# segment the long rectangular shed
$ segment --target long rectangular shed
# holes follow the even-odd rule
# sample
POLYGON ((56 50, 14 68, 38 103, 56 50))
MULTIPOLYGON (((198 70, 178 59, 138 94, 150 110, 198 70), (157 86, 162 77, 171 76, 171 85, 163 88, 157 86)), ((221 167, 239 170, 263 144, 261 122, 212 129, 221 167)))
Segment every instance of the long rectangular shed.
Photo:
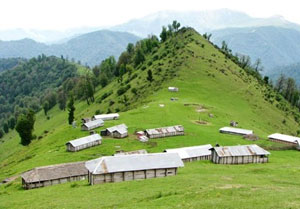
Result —
POLYGON ((151 129, 147 129, 146 128, 145 133, 148 138, 160 138, 164 137, 173 136, 184 135, 184 127, 181 125, 176 125, 174 126, 166 127, 151 129))
POLYGON ((300 138, 293 136, 287 135, 276 133, 274 134, 272 134, 268 136, 269 140, 271 141, 280 143, 289 145, 294 146, 298 146, 298 141, 300 141, 300 138))
POLYGON ((91 135, 84 137, 78 139, 72 140, 66 143, 67 149, 69 151, 73 152, 80 151, 80 150, 95 146, 100 145, 102 142, 102 137, 98 134, 95 134, 91 135))
POLYGON ((239 164, 258 163, 267 163, 268 161, 268 157, 270 153, 257 145, 239 145, 237 146, 236 146, 215 147, 211 149, 212 153, 212 162, 219 164, 239 164))
POLYGON ((30 189, 42 187, 59 184, 67 182, 82 180, 86 179, 88 176, 88 171, 85 166, 85 162, 77 162, 75 163, 70 163, 54 165, 35 168, 26 172, 25 172, 21 175, 23 188, 28 189, 30 189))
POLYGON ((86 131, 94 129, 99 127, 104 126, 104 121, 101 119, 96 119, 98 120, 93 120, 83 124, 81 127, 82 130, 86 130, 86 131))
POLYGON ((237 128, 227 127, 222 127, 224 128, 220 128, 219 131, 221 133, 233 134, 240 135, 248 135, 253 134, 253 131, 251 130, 237 128))
POLYGON ((153 154, 140 154, 128 155, 112 156, 102 157, 91 161, 87 161, 85 165, 88 170, 88 180, 91 185, 104 183, 111 182, 117 182, 134 180, 141 179, 156 178, 176 175, 178 167, 183 167, 184 165, 181 159, 177 153, 155 153, 153 154))
POLYGON ((178 148, 172 149, 168 149, 164 150, 164 152, 169 153, 178 153, 181 158, 183 162, 187 162, 203 160, 210 160, 211 158, 211 151, 212 145, 208 144, 207 145, 195 146, 178 148))
POLYGON ((98 115, 94 115, 92 119, 95 120, 102 119, 103 121, 108 120, 115 120, 119 119, 120 115, 117 113, 111 113, 109 114, 104 114, 98 115))

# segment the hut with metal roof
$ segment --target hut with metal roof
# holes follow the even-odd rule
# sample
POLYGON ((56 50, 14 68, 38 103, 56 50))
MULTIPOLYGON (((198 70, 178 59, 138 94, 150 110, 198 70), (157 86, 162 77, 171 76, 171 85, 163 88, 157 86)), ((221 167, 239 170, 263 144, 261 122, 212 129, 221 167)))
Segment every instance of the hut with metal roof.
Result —
POLYGON ((229 127, 224 127, 218 130, 220 131, 218 132, 222 133, 231 134, 242 135, 246 135, 253 134, 253 131, 251 130, 237 128, 229 127))
POLYGON ((184 127, 181 125, 178 125, 174 126, 166 127, 151 129, 146 129, 145 132, 146 136, 151 139, 152 138, 160 138, 164 137, 173 136, 184 135, 184 127))
POLYGON ((168 87, 168 91, 173 92, 178 92, 179 90, 179 88, 175 87, 168 87))
POLYGON ((148 152, 144 149, 142 149, 140 150, 129 151, 127 152, 120 150, 122 151, 117 151, 114 155, 114 156, 125 155, 140 154, 148 154, 148 152))
POLYGON ((212 154, 212 162, 219 164, 238 164, 259 163, 267 163, 268 161, 268 157, 270 153, 257 145, 253 144, 255 145, 243 145, 233 146, 217 147, 211 148, 212 154))
POLYGON ((184 165, 181 159, 177 153, 155 153, 153 154, 138 154, 128 155, 112 156, 102 157, 91 161, 87 161, 85 165, 88 170, 88 180, 91 185, 104 183, 111 182, 117 182, 134 180, 143 179, 163 177, 176 175, 178 167, 183 167, 184 165))
POLYGON ((117 113, 111 113, 109 114, 104 114, 98 115, 94 115, 92 119, 95 120, 102 119, 103 121, 110 120, 115 120, 119 119, 120 115, 117 113))
POLYGON ((70 141, 66 143, 67 149, 69 151, 73 152, 80 151, 80 150, 95 146, 100 145, 102 142, 102 137, 98 134, 95 134, 91 135, 84 137, 73 140, 70 141))
POLYGON ((124 138, 128 136, 128 129, 127 131, 128 127, 124 124, 119 124, 121 125, 115 125, 117 126, 110 127, 105 130, 105 132, 100 132, 103 134, 105 133, 105 135, 110 136, 114 138, 124 138))
POLYGON ((77 162, 75 163, 70 163, 54 165, 35 168, 26 172, 25 172, 21 175, 23 188, 28 189, 30 189, 42 187, 59 184, 67 182, 83 180, 87 178, 88 176, 88 171, 85 166, 85 162, 77 162))
POLYGON ((101 119, 96 119, 98 120, 93 120, 83 124, 81 127, 82 130, 86 130, 86 131, 94 129, 99 127, 104 126, 104 121, 101 119))
POLYGON ((187 162, 203 160, 210 160, 211 158, 211 151, 212 145, 208 144, 207 145, 195 146, 178 148, 172 149, 168 149, 164 150, 164 152, 169 153, 178 153, 181 158, 183 162, 187 162))
POLYGON ((271 141, 280 143, 293 146, 297 146, 298 142, 296 141, 300 140, 300 138, 293 136, 287 135, 276 133, 274 134, 272 134, 268 136, 268 139, 271 141))

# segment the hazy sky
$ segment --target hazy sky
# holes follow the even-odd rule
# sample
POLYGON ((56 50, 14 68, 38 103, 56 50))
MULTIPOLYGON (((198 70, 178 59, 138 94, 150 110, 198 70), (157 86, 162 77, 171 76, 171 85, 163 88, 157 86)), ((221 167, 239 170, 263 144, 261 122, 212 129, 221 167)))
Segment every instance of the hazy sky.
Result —
POLYGON ((138 0, 52 0, 0 0, 0 29, 24 28, 27 29, 53 29, 60 30, 77 27, 86 26, 105 26, 123 23, 134 18, 138 18, 157 11, 166 10, 174 10, 178 11, 187 10, 211 10, 225 8, 242 11, 256 17, 268 17, 274 15, 283 15, 286 19, 300 24, 300 14, 299 9, 300 4, 295 0, 221 0, 150 0, 146 1, 138 0))

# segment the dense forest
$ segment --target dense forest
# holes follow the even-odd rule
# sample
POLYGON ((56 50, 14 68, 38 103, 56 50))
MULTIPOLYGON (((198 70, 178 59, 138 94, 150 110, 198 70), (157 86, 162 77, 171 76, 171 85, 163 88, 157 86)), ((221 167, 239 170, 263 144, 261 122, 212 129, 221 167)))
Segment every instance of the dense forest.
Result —
POLYGON ((11 69, 17 66, 18 65, 23 63, 26 62, 26 59, 22 58, 0 58, 0 72, 11 69))
POLYGON ((70 63, 64 59, 53 57, 47 57, 43 55, 38 57, 31 59, 24 63, 17 66, 13 69, 5 71, 0 75, 0 123, 4 131, 0 130, 0 135, 3 135, 3 131, 7 133, 11 129, 15 128, 16 120, 19 114, 24 112, 29 108, 36 112, 40 110, 44 102, 47 101, 49 106, 53 106, 57 103, 56 94, 62 92, 59 89, 62 85, 65 82, 69 79, 77 76, 77 68, 74 64, 70 63))

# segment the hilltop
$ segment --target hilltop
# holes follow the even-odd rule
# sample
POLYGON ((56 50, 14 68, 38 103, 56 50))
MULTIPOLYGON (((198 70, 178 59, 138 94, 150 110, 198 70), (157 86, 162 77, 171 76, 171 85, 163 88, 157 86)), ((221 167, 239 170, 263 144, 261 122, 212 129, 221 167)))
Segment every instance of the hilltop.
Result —
POLYGON ((0 207, 23 208, 38 208, 42 205, 46 208, 243 208, 300 208, 299 195, 298 193, 300 182, 298 178, 300 167, 298 160, 299 153, 295 150, 280 150, 284 148, 267 140, 267 135, 274 132, 279 132, 296 135, 299 125, 296 121, 298 111, 291 106, 267 85, 238 66, 213 45, 191 28, 183 28, 145 54, 144 59, 127 69, 121 78, 115 79, 103 88, 98 87, 95 96, 95 103, 88 106, 85 101, 77 101, 75 114, 78 125, 81 118, 99 113, 120 111, 120 120, 105 122, 105 128, 115 124, 125 123, 129 128, 129 137, 125 139, 117 139, 105 138, 102 145, 74 153, 66 152, 65 143, 72 139, 89 134, 80 130, 80 127, 73 128, 67 124, 67 113, 59 110, 57 106, 49 111, 50 121, 46 118, 42 112, 38 113, 34 133, 41 138, 33 141, 29 146, 24 147, 19 144, 19 138, 15 132, 11 132, 5 136, 4 142, 0 146, 0 179, 19 174, 34 167, 68 162, 82 161, 113 154, 117 150, 122 149, 127 151, 141 149, 145 149, 149 152, 161 152, 165 149, 211 143, 225 145, 252 144, 238 136, 219 134, 218 129, 227 125, 232 120, 238 121, 241 128, 252 129, 262 139, 255 143, 271 151, 270 164, 229 166, 213 164, 205 161, 188 163, 173 177, 91 186, 85 181, 59 185, 26 191, 21 188, 20 178, 0 187, 0 207), (185 136, 172 137, 152 140, 148 143, 142 143, 136 140, 134 131, 165 126, 180 124, 185 128, 185 136), (168 92, 167 86, 179 86, 179 93, 168 92), (171 97, 177 97, 178 101, 170 101, 171 97), (152 79, 148 79, 150 69, 152 73, 152 79))

